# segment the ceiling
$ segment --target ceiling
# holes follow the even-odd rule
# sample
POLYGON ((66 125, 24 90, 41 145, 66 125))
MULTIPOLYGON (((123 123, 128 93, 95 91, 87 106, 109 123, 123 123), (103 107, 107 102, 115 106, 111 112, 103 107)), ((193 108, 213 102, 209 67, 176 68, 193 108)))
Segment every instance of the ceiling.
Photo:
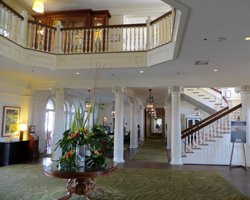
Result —
MULTIPOLYGON (((188 17, 183 37, 181 40, 180 50, 177 59, 146 68, 103 69, 101 75, 101 80, 99 84, 103 95, 103 99, 110 97, 114 100, 114 95, 111 90, 112 86, 123 86, 129 88, 133 88, 136 94, 145 100, 148 96, 148 88, 153 88, 152 93, 159 104, 163 104, 168 92, 168 87, 173 85, 189 87, 236 87, 242 85, 250 85, 250 41, 244 41, 245 37, 250 35, 250 27, 249 23, 250 13, 250 1, 246 0, 211 0, 207 1, 203 0, 179 0, 177 1, 189 10, 188 17), (210 62, 206 65, 194 65, 197 60, 210 62), (144 70, 143 75, 138 71, 144 70), (218 69, 217 73, 213 69, 218 69)), ((109 9, 112 15, 119 13, 135 16, 141 14, 143 9, 150 16, 150 10, 155 11, 157 10, 162 11, 162 1, 158 0, 129 0, 125 1, 121 0, 84 0, 46 0, 45 5, 45 11, 58 10, 81 9, 89 8, 96 9, 109 9)), ((70 81, 80 81, 84 79, 93 79, 94 75, 94 69, 85 69, 79 70, 80 75, 76 75, 74 70, 53 70, 43 69, 33 66, 22 66, 7 59, 1 57, 0 70, 0 77, 12 77, 16 79, 24 80, 30 83, 38 84, 59 82, 66 79, 70 81)), ((31 7, 33 0, 19 0, 27 9, 31 7)), ((74 92, 79 91, 85 95, 88 87, 86 85, 82 88, 76 87, 74 92)), ((163 0, 170 2, 177 2, 174 0, 163 0)))

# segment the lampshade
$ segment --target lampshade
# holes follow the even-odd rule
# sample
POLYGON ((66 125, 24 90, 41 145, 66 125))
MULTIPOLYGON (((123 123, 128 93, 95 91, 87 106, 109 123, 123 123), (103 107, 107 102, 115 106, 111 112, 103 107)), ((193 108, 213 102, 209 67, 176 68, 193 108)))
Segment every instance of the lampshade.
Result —
POLYGON ((42 13, 44 12, 44 4, 43 0, 35 0, 33 4, 33 7, 32 8, 35 12, 42 13))
POLYGON ((21 124, 18 124, 18 130, 21 131, 27 131, 27 124, 23 123, 19 123, 21 124))

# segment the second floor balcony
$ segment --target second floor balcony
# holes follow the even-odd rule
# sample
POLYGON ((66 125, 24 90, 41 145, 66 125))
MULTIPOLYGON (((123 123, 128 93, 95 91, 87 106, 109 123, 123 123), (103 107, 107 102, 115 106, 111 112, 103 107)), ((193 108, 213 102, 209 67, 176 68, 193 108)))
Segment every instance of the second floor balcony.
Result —
POLYGON ((16 12, 3 2, 0 2, 0 29, 1 41, 3 45, 3 55, 16 61, 42 67, 57 69, 79 68, 88 68, 90 63, 100 59, 104 60, 106 66, 110 68, 131 67, 145 67, 154 65, 174 58, 175 48, 175 39, 178 32, 174 30, 179 26, 175 19, 179 19, 174 8, 154 20, 148 18, 145 23, 135 24, 125 24, 102 26, 97 26, 89 28, 84 27, 74 28, 64 28, 59 21, 54 27, 30 20, 28 20, 28 16, 26 10, 20 14, 16 12), (20 57, 28 58, 22 61, 20 57))

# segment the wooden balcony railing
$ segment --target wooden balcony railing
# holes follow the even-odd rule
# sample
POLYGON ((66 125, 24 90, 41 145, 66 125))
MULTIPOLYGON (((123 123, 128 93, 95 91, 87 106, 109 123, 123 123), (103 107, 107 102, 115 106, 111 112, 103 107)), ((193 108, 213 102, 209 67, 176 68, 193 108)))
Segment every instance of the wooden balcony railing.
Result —
POLYGON ((55 27, 51 27, 43 24, 28 20, 27 12, 23 11, 20 15, 14 10, 0 0, 0 35, 26 48, 32 49, 44 52, 59 54, 93 53, 108 52, 146 51, 168 43, 172 41, 173 27, 174 27, 175 9, 161 16, 155 20, 144 24, 113 25, 105 26, 100 26, 92 28, 64 28, 59 24, 55 27))

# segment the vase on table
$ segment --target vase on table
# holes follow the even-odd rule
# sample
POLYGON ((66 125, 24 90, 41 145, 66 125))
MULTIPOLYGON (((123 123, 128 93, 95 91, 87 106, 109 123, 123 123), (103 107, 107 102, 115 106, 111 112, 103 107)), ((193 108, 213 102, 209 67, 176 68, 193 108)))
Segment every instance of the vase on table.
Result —
POLYGON ((83 172, 85 169, 85 161, 86 149, 86 145, 81 145, 77 144, 76 147, 76 162, 77 170, 81 172, 83 172))

